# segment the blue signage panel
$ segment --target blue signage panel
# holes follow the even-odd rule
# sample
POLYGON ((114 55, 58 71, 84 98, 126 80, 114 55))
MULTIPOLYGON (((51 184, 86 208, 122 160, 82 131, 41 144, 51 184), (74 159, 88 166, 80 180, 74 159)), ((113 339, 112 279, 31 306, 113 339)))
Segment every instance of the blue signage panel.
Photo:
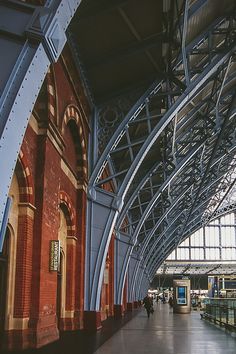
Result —
POLYGON ((187 303, 186 287, 184 286, 180 286, 182 287, 177 287, 177 304, 182 305, 186 305, 187 303))

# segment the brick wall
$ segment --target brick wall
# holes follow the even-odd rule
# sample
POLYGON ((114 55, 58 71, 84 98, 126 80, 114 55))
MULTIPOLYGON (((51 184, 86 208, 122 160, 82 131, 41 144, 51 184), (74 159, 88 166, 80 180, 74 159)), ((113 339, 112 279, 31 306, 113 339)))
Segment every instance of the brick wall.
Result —
MULTIPOLYGON (((73 82, 66 66, 66 61, 70 61, 68 50, 53 68, 56 98, 55 96, 57 118, 51 121, 52 117, 46 109, 42 110, 37 109, 41 105, 35 104, 34 117, 27 129, 21 149, 32 180, 32 196, 31 201, 35 209, 33 217, 22 212, 19 217, 18 228, 14 309, 14 317, 21 319, 29 317, 28 329, 13 328, 6 333, 5 346, 12 349, 39 347, 59 338, 57 315, 57 272, 49 272, 49 240, 58 240, 60 192, 62 192, 69 196, 71 209, 75 211, 73 217, 74 230, 68 229, 67 260, 66 266, 68 274, 66 287, 65 312, 66 317, 61 319, 61 330, 83 328, 84 280, 85 231, 86 201, 86 176, 80 172, 86 169, 79 169, 78 165, 82 155, 85 156, 89 129, 88 123, 89 117, 88 105, 81 107, 81 97, 85 97, 81 92, 77 94, 73 82), (63 123, 64 115, 68 105, 73 105, 74 111, 79 112, 71 125, 68 121, 63 123), (77 145, 82 136, 84 141, 82 145, 77 145)), ((44 106, 48 108, 47 101, 44 106)))

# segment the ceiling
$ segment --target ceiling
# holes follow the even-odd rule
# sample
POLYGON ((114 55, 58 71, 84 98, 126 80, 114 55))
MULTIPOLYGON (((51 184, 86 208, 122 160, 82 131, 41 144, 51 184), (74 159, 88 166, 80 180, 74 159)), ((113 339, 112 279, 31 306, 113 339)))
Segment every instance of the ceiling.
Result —
POLYGON ((132 245, 132 255, 140 259, 152 278, 162 262, 184 238, 210 220, 221 210, 222 202, 235 183, 236 153, 235 125, 236 97, 235 85, 236 81, 235 45, 236 39, 235 0, 191 0, 187 1, 125 0, 83 0, 68 30, 69 42, 82 73, 91 98, 98 110, 96 118, 98 143, 97 159, 89 184, 99 191, 112 183, 114 196, 124 200, 115 227, 117 234, 122 234, 129 238, 132 245))
POLYGON ((161 76, 163 71, 162 50, 162 44, 168 40, 162 29, 162 1, 150 0, 146 1, 128 0, 83 0, 77 12, 70 25, 69 31, 73 34, 73 44, 78 49, 81 62, 84 68, 90 89, 96 103, 104 102, 110 98, 141 87, 149 85, 154 79, 161 76))
MULTIPOLYGON (((169 54, 168 50, 170 43, 173 48, 178 49, 180 42, 173 23, 177 16, 174 1, 148 0, 144 1, 136 0, 83 0, 71 22, 68 30, 71 44, 77 52, 82 67, 92 95, 96 104, 101 104, 113 97, 119 96, 131 91, 147 87, 156 79, 161 79, 167 74, 166 69, 169 54)), ((187 44, 205 28, 212 20, 230 9, 232 5, 232 0, 201 0, 198 6, 199 1, 189 0, 189 14, 190 18, 186 40, 187 44), (195 14, 195 7, 198 9, 195 14)), ((180 13, 184 5, 184 0, 177 0, 180 13)))

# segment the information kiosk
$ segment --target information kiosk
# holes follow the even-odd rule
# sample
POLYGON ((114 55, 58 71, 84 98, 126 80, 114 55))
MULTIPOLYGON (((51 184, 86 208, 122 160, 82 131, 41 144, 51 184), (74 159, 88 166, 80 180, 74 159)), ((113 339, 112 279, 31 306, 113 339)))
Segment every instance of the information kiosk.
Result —
POLYGON ((178 313, 189 313, 191 310, 190 288, 190 280, 188 279, 175 279, 177 280, 173 280, 173 307, 173 312, 178 313))

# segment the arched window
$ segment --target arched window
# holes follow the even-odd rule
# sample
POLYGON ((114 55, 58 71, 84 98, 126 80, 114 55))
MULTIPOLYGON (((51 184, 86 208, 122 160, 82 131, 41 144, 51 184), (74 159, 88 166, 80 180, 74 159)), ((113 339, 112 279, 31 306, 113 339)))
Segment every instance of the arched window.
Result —
POLYGON ((65 317, 66 290, 66 265, 67 243, 67 222, 65 212, 65 207, 62 203, 59 210, 60 223, 58 233, 58 239, 60 242, 60 262, 57 277, 57 308, 58 326, 60 330, 62 326, 61 322, 61 319, 65 317))
POLYGON ((207 225, 193 233, 191 236, 181 243, 179 247, 172 252, 166 260, 201 260, 236 261, 236 223, 235 225, 236 216, 235 211, 215 219, 207 225))

